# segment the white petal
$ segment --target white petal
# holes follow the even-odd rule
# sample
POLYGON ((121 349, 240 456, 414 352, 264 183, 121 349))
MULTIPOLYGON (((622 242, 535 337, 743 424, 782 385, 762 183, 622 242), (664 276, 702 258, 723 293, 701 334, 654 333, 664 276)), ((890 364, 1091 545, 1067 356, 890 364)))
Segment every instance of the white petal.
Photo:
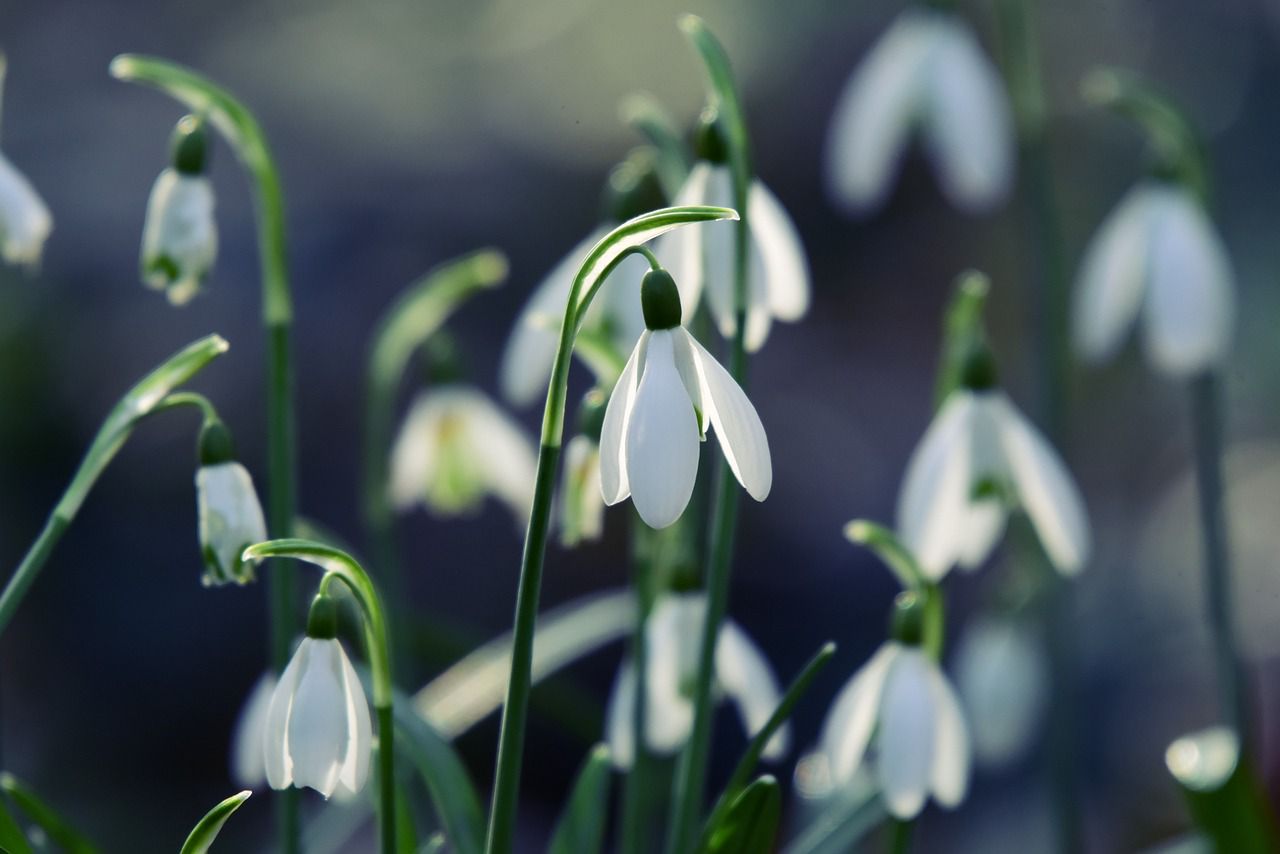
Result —
POLYGON ((971 732, 974 754, 980 763, 990 766, 1003 766, 1025 755, 1032 745, 1046 708, 1048 693, 1048 662, 1038 637, 1010 620, 981 618, 969 620, 957 644, 954 663, 957 684, 971 732))
POLYGON ((705 596, 700 593, 664 595, 655 604, 645 626, 647 665, 646 744, 651 750, 661 753, 674 752, 684 745, 692 729, 694 710, 691 698, 697 674, 698 655, 706 612, 705 596))
POLYGON ((977 43, 967 25, 955 14, 937 13, 938 36, 928 63, 927 105, 924 110, 924 139, 934 163, 942 189, 952 203, 963 210, 984 211, 993 208, 1008 196, 1013 183, 1014 133, 1008 97, 999 73, 977 43))
POLYGON ((307 668, 314 641, 309 638, 304 638, 283 672, 271 698, 262 740, 263 757, 268 782, 272 789, 285 789, 294 783, 294 766, 288 736, 289 722, 292 714, 297 688, 302 675, 307 668))
POLYGON ((888 811, 898 819, 911 819, 920 811, 931 786, 937 735, 937 717, 933 699, 930 672, 932 665, 918 648, 904 648, 895 658, 885 678, 879 713, 877 772, 888 811))
POLYGON ((342 684, 345 701, 346 727, 345 747, 338 779, 339 791, 351 796, 357 795, 367 782, 372 751, 372 730, 368 702, 359 678, 340 644, 336 646, 341 662, 342 684))
POLYGON ((824 725, 821 740, 822 748, 829 761, 833 779, 837 784, 851 780, 862 764, 866 749, 877 719, 884 680, 891 664, 902 648, 897 644, 890 642, 881 646, 862 668, 858 670, 836 697, 824 725))
POLYGON ((466 394, 457 403, 465 425, 466 446, 473 457, 478 475, 483 479, 486 490, 507 504, 519 524, 524 524, 529 517, 535 488, 537 455, 533 442, 519 425, 495 405, 489 397, 477 389, 458 389, 466 394))
POLYGON ((414 400, 392 446, 388 491, 393 505, 396 509, 403 510, 415 505, 422 499, 438 465, 441 448, 435 439, 439 434, 439 423, 443 414, 440 406, 429 393, 420 393, 414 400))
POLYGON ((1153 220, 1152 202, 1156 197, 1148 185, 1140 185, 1128 193, 1103 222, 1087 246, 1076 286, 1073 308, 1072 332, 1075 348, 1084 359, 1095 362, 1106 361, 1117 352, 1142 303, 1144 284, 1147 278, 1153 220))
POLYGON ((253 573, 249 568, 242 567, 241 554, 247 546, 264 541, 267 537, 264 515, 250 475, 240 462, 230 461, 199 468, 196 478, 199 540, 208 557, 216 558, 217 568, 210 567, 205 577, 206 583, 234 581, 243 582, 252 579, 253 573))
POLYGON ((835 198, 855 213, 865 213, 879 206, 886 197, 906 148, 907 139, 921 102, 928 55, 936 38, 936 29, 927 13, 910 11, 900 15, 851 76, 835 108, 826 148, 828 182, 835 198))
POLYGON ((644 367, 629 421, 626 426, 624 461, 635 507, 645 523, 654 528, 666 528, 678 519, 689 502, 696 478, 699 452, 699 430, 693 406, 674 365, 673 334, 685 334, 682 329, 653 331, 649 338, 644 367))
MULTIPOLYGON (((736 248, 738 224, 733 222, 717 222, 702 230, 702 246, 705 277, 704 289, 709 309, 720 333, 727 338, 735 335, 736 325, 734 291, 736 279, 736 248)), ((734 207, 733 178, 729 167, 725 165, 710 166, 707 182, 706 193, 708 204, 734 207)), ((762 302, 765 296, 760 275, 749 277, 748 286, 754 285, 757 294, 762 302)))
POLYGON ((636 685, 635 668, 628 659, 622 663, 616 678, 607 704, 606 715, 606 739, 609 745, 611 758, 615 768, 624 771, 629 769, 634 761, 634 709, 636 685))
POLYGON ((1222 243, 1201 205, 1181 188, 1167 188, 1158 204, 1150 258, 1151 271, 1144 306, 1144 345, 1149 358, 1157 368, 1177 377, 1188 376, 1223 364, 1229 352, 1234 316, 1234 284, 1230 263, 1222 243))
POLYGON ((600 484, 600 459, 599 446, 590 437, 580 434, 572 437, 565 447, 564 481, 559 502, 559 520, 562 544, 571 547, 584 540, 588 541, 600 539, 603 528, 603 503, 600 484))
POLYGON ((968 732, 959 702, 949 682, 936 665, 930 663, 929 676, 931 698, 936 712, 936 739, 931 778, 931 788, 936 801, 944 807, 954 808, 962 802, 967 792, 970 773, 970 749, 968 732))
POLYGON ((897 528, 905 544, 910 548, 926 574, 933 580, 939 580, 958 559, 969 535, 970 501, 973 486, 972 457, 973 453, 972 430, 975 397, 969 391, 959 390, 947 398, 909 460, 897 506, 897 528))
POLYGON ((313 788, 327 798, 334 792, 347 746, 348 731, 347 722, 346 693, 343 686, 341 652, 338 640, 314 640, 306 666, 299 678, 288 723, 287 736, 293 767, 294 786, 313 788))
POLYGON ((4 156, 0 154, 0 252, 7 262, 15 264, 37 265, 40 260, 44 244, 52 229, 52 219, 47 206, 24 175, 15 168, 4 156))
MULTIPOLYGON (((762 729, 776 709, 781 699, 780 689, 765 656, 749 637, 734 622, 726 620, 722 625, 717 641, 715 656, 717 682, 726 695, 736 703, 746 733, 752 738, 762 729)), ((789 746, 789 727, 784 724, 768 741, 763 754, 766 759, 778 760, 785 756, 789 746)))
POLYGON ((1004 534, 1008 513, 1002 501, 996 498, 989 498, 970 502, 966 519, 957 544, 957 562, 962 569, 969 570, 977 569, 984 563, 1004 534))
POLYGON ((245 702, 236 723, 232 743, 232 779, 243 788, 255 789, 266 781, 263 744, 268 715, 277 681, 273 673, 264 673, 257 681, 245 702))
POLYGON ((761 181, 752 181, 749 192, 749 225, 754 243, 762 260, 765 285, 770 313, 776 318, 787 321, 796 321, 808 311, 811 285, 808 264, 799 234, 789 215, 773 193, 761 181))
POLYGON ((766 434, 755 408, 732 376, 683 327, 674 332, 688 344, 688 350, 680 349, 681 359, 691 358, 699 381, 702 406, 717 435, 722 450, 730 467, 738 481, 755 500, 762 501, 769 495, 772 483, 771 457, 766 434))
POLYGON ((600 473, 601 493, 606 505, 614 505, 627 498, 631 493, 625 461, 625 438, 633 410, 640 372, 649 338, 647 330, 637 342, 608 400, 602 426, 600 445, 600 473))
POLYGON ((1090 532, 1082 498, 1071 476, 1053 448, 1001 393, 994 393, 992 403, 998 408, 1001 438, 1019 501, 1026 511, 1049 558, 1060 572, 1070 575, 1082 570, 1090 550, 1090 532))

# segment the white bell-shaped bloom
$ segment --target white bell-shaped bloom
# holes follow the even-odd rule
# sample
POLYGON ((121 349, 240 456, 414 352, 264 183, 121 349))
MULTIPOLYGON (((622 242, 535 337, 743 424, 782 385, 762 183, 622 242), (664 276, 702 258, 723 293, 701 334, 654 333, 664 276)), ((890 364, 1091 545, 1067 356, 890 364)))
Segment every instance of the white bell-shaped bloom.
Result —
POLYGON ((395 441, 391 459, 390 494, 395 507, 404 510, 420 502, 432 512, 445 516, 464 514, 476 510, 487 494, 504 502, 521 525, 527 520, 533 500, 537 460, 533 445, 522 429, 478 389, 457 382, 423 392, 415 399, 395 441))
POLYGON ((1148 180, 1131 190, 1102 224, 1086 249, 1075 292, 1073 331, 1076 349, 1083 358, 1100 363, 1112 357, 1119 349, 1130 327, 1141 315, 1144 349, 1149 360, 1158 370, 1182 378, 1222 365, 1229 353, 1234 317, 1234 277, 1227 253, 1203 207, 1189 190, 1171 182, 1148 180))
POLYGON ((14 167, 4 155, 0 153, 0 251, 7 263, 34 266, 40 261, 44 244, 52 229, 52 217, 46 205, 25 176, 14 167))
POLYGON ((870 762, 890 814, 904 820, 917 816, 930 794, 942 806, 952 808, 960 804, 966 795, 970 773, 970 746, 966 725, 957 696, 942 671, 920 648, 892 641, 885 643, 840 691, 825 722, 821 741, 834 785, 849 785, 864 763, 870 762))
POLYGON ((975 760, 983 766, 1004 767, 1026 755, 1038 734, 1048 702, 1049 681, 1047 656, 1039 637, 1027 627, 1014 620, 987 617, 969 620, 956 646, 954 661, 957 688, 969 722, 975 760))
POLYGON ((637 342, 608 402, 601 437, 600 479, 604 501, 613 506, 630 496, 641 518, 652 528, 664 528, 677 521, 687 505, 696 479, 701 437, 708 422, 714 429, 727 462, 740 484, 758 501, 766 499, 772 484, 771 459, 766 434, 754 407, 731 375, 681 326, 645 331, 637 342))
POLYGON ((206 570, 201 581, 207 586, 236 582, 242 584, 253 579, 253 564, 244 562, 240 556, 247 546, 267 540, 267 534, 263 511, 250 475, 243 465, 233 460, 200 466, 196 476, 199 539, 206 570))
POLYGON ((277 682, 273 673, 267 671, 258 679, 243 705, 233 732, 231 758, 231 774, 234 781, 244 788, 255 789, 267 781, 263 745, 268 713, 277 682))
MULTIPOLYGON (((647 699, 645 707, 645 746, 654 753, 668 755, 680 750, 692 731, 699 650, 707 610, 704 592, 664 594, 655 604, 645 627, 647 666, 647 699)), ((726 619, 721 626, 715 650, 715 689, 718 697, 730 699, 736 706, 746 734, 753 736, 763 728, 781 700, 778 684, 762 652, 738 625, 726 619)), ((615 767, 629 769, 635 758, 634 710, 636 683, 634 664, 626 660, 619 671, 606 710, 606 733, 615 767)), ((768 741, 763 756, 772 760, 782 759, 789 747, 790 731, 785 724, 768 741)))
POLYGON ((368 704, 360 682, 339 641, 307 637, 303 640, 280 678, 269 705, 263 741, 263 748, 267 779, 273 789, 312 787, 328 799, 337 789, 354 796, 363 788, 368 776, 372 739, 368 704))
POLYGON ((1025 510, 1051 562, 1064 574, 1074 574, 1084 567, 1090 551, 1090 531, 1082 498, 1067 469, 1050 444, 999 390, 958 389, 948 396, 909 461, 897 507, 897 530, 930 580, 938 580, 956 564, 971 570, 985 561, 1002 535, 1011 505, 1025 510))
MULTIPOLYGON (((746 346, 749 351, 756 351, 764 344, 773 319, 797 321, 807 312, 810 299, 810 275, 804 249, 796 227, 775 195, 761 181, 753 180, 748 190, 746 219, 750 233, 746 346)), ((696 305, 698 295, 704 293, 720 333, 727 338, 736 334, 735 283, 736 223, 715 223, 696 228, 677 229, 658 238, 654 252, 680 284, 686 317, 692 317, 688 301, 696 305)), ((736 207, 730 166, 702 161, 694 166, 673 204, 736 207)))
POLYGON ((217 254, 217 231, 214 218, 214 195, 208 179, 202 174, 185 173, 168 167, 159 176, 152 190, 148 204, 142 239, 141 262, 143 280, 151 288, 164 291, 173 305, 184 304, 194 297, 213 265, 217 254))
POLYGON ((572 547, 583 541, 599 540, 603 530, 604 504, 600 487, 600 450, 598 442, 585 435, 580 434, 573 437, 565 448, 565 477, 560 503, 560 519, 561 541, 565 547, 572 547))
POLYGON ((898 172, 912 134, 917 127, 944 194, 959 209, 976 212, 992 209, 1006 198, 1012 186, 1014 167, 1014 134, 1008 95, 998 72, 979 45, 968 25, 956 14, 942 10, 914 8, 901 14, 852 74, 836 106, 828 138, 826 155, 828 182, 834 197, 853 213, 865 214, 882 205, 898 172))

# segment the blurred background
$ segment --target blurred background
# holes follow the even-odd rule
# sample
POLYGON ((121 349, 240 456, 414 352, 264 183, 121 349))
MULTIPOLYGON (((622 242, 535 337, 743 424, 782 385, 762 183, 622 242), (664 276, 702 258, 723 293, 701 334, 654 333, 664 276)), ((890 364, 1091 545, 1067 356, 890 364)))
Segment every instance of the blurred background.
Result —
MULTIPOLYGON (((2 149, 47 200, 56 224, 37 275, 0 268, 0 567, 16 567, 109 407, 138 376, 189 340, 216 330, 233 348, 194 383, 220 406, 251 472, 264 481, 263 353, 251 194, 224 144, 213 153, 222 252, 203 296, 179 311, 138 283, 137 256, 145 204, 181 109, 164 96, 109 79, 107 62, 123 50, 157 54, 198 68, 242 97, 262 121, 283 171, 295 295, 301 511, 361 546, 358 442, 366 349, 374 321, 405 285, 435 264, 482 245, 503 249, 512 265, 508 284, 469 303, 452 324, 475 382, 494 392, 500 348, 530 287, 597 222, 606 172, 641 140, 617 118, 620 98, 651 92, 684 124, 704 100, 701 68, 674 24, 680 12, 700 13, 729 49, 745 98, 759 173, 795 217, 813 269, 814 306, 800 325, 778 324, 751 368, 751 391, 774 448, 775 487, 767 503, 743 502, 730 614, 761 643, 784 681, 829 637, 841 647, 795 715, 798 748, 811 747, 833 695, 881 641, 895 582, 873 556, 845 542, 840 527, 856 515, 890 522, 905 460, 929 421, 941 315, 956 273, 973 266, 992 274, 988 319, 1007 388, 1028 413, 1035 412, 1034 262, 1021 195, 992 216, 967 217, 946 205, 924 160, 911 157, 885 211, 865 222, 842 219, 822 188, 821 155, 830 113, 846 77, 903 5, 895 2, 717 2, 229 0, 201 3, 51 0, 0 5, 0 47, 8 54, 2 149)), ((264 585, 204 590, 195 532, 193 415, 177 413, 145 422, 102 479, 0 645, 3 762, 110 851, 171 850, 208 806, 235 790, 228 775, 229 730, 266 654, 264 585)), ((1237 270, 1241 309, 1227 390, 1231 519, 1239 617, 1262 733, 1276 732, 1280 660, 1280 526, 1280 360, 1274 357, 1280 132, 1273 95, 1280 85, 1280 4, 1261 0, 1038 3, 1059 210, 1072 276, 1087 237, 1143 169, 1142 142, 1130 126, 1082 105, 1077 82, 1099 62, 1136 68, 1178 96, 1205 133, 1216 176, 1215 214, 1237 270)), ((1217 720, 1203 612, 1184 388, 1150 374, 1134 347, 1105 370, 1074 369, 1064 453, 1087 495, 1098 551, 1071 597, 1087 850, 1129 852, 1181 833, 1189 822, 1162 760, 1171 739, 1217 720)), ((419 511, 402 519, 400 535, 415 608, 449 617, 437 628, 465 646, 509 629, 522 533, 496 502, 476 517, 447 525, 419 511)), ((1052 851, 1044 749, 999 770, 979 770, 962 811, 925 813, 919 851, 1052 851)), ((578 714, 569 722, 534 711, 521 812, 530 840, 542 840, 598 724, 622 649, 614 645, 570 671, 578 714)), ((544 606, 626 582, 626 529, 614 511, 603 543, 548 555, 544 606)), ((993 596, 1007 567, 952 579, 951 635, 993 596)), ((223 851, 260 850, 271 836, 269 797, 254 798, 225 830, 223 851)), ((498 728, 494 715, 458 742, 478 786, 489 786, 498 728)), ((726 770, 742 743, 727 711, 718 721, 717 768, 726 770)), ((991 4, 961 3, 987 49, 996 49, 991 4)), ((1280 743, 1265 741, 1263 773, 1274 778, 1280 743)), ((457 651, 437 646, 424 674, 440 669, 457 651)), ((539 414, 518 413, 533 438, 539 414)))

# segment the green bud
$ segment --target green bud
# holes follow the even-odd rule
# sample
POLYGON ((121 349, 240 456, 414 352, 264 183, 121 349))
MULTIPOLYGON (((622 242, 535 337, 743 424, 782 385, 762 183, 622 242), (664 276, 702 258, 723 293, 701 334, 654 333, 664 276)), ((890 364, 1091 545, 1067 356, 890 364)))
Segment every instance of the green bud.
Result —
POLYGON ((607 397, 601 389, 595 388, 585 394, 579 406, 577 417, 577 429, 579 434, 585 436, 598 444, 600 439, 607 402, 607 397))
POLYGON ((455 340, 444 331, 439 331, 427 340, 423 352, 426 380, 431 386, 441 386, 459 382, 465 379, 461 358, 455 340))
POLYGON ((890 623, 890 635, 895 641, 908 646, 918 646, 922 644, 924 627, 924 599, 915 591, 903 591, 895 597, 890 623))
POLYGON ((177 123, 171 141, 171 160, 174 169, 181 173, 192 175, 199 175, 205 173, 208 154, 208 139, 204 121, 193 115, 186 115, 177 123))
POLYGON ((210 466, 236 460, 233 438, 229 430, 221 420, 214 418, 206 421, 202 426, 198 440, 198 454, 200 466, 210 466))
POLYGON ((655 153, 651 148, 639 148, 634 150, 610 172, 602 197, 602 212, 605 219, 617 222, 623 222, 667 205, 668 200, 661 184, 655 153))
POLYGON ((337 601, 328 594, 317 594, 312 603, 308 615, 306 630, 307 636, 316 639, 327 640, 336 638, 339 614, 337 601))
POLYGON ((976 391, 982 391, 994 388, 998 385, 998 373, 994 357, 989 348, 984 342, 978 341, 972 347, 964 359, 961 370, 960 381, 961 387, 976 391))
POLYGON ((663 268, 649 270, 643 278, 641 288, 641 298, 644 317, 647 328, 651 330, 666 330, 680 326, 682 319, 682 310, 678 288, 670 274, 663 268))
POLYGON ((719 118, 718 112, 708 107, 700 115, 694 135, 694 148, 696 157, 700 160, 716 164, 728 163, 729 155, 728 143, 719 118))

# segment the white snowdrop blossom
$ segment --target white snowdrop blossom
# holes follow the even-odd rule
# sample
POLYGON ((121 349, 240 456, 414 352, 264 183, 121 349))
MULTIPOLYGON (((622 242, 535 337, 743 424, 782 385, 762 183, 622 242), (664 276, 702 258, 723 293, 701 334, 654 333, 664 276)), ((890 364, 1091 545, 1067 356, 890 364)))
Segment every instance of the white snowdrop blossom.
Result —
POLYGON ((208 179, 202 174, 189 174, 168 167, 159 176, 154 185, 148 202, 142 240, 141 263, 143 281, 151 288, 164 291, 173 305, 187 304, 195 295, 215 262, 217 251, 217 231, 214 219, 214 195, 208 179))
POLYGON ((243 584, 253 580, 253 563, 245 563, 240 556, 247 546, 267 540, 267 533, 263 511, 250 475, 243 465, 233 459, 201 466, 196 474, 198 530, 205 570, 202 580, 207 587, 232 582, 243 584))
POLYGON ((570 440, 565 449, 565 480, 560 503, 560 519, 561 541, 564 546, 571 547, 581 542, 598 540, 603 531, 604 504, 600 487, 600 450, 598 442, 585 435, 577 435, 570 440))
POLYGON ((966 796, 970 773, 970 746, 966 725, 958 699, 943 672, 920 648, 889 640, 854 675, 837 696, 824 725, 821 741, 834 785, 850 785, 864 764, 870 764, 890 814, 905 821, 918 815, 930 795, 943 807, 955 808, 966 796))
POLYGON ((1048 702, 1049 681, 1047 656, 1039 636, 1015 620, 988 617, 969 620, 957 644, 954 661, 957 688, 969 722, 975 760, 982 766, 1005 767, 1026 755, 1038 733, 1048 702))
POLYGON ((363 788, 368 776, 372 739, 369 708, 362 686, 338 640, 308 637, 303 640, 284 671, 269 703, 262 744, 267 779, 272 789, 311 787, 327 798, 336 792, 353 796, 363 788))
MULTIPOLYGON (((692 731, 694 712, 693 696, 697 677, 699 647, 706 615, 706 598, 703 592, 665 594, 655 604, 645 627, 647 650, 647 695, 645 709, 645 745, 653 753, 668 755, 680 750, 692 731)), ((779 686, 762 652, 738 625, 727 619, 721 626, 715 650, 715 691, 735 703, 745 730, 750 737, 761 730, 781 700, 779 686)), ((615 766, 624 770, 632 765, 635 751, 634 712, 636 682, 634 665, 629 660, 622 665, 610 696, 606 713, 606 733, 615 766)), ((771 760, 782 759, 789 747, 790 731, 784 724, 768 741, 763 756, 771 760)))
POLYGON ((959 209, 976 212, 991 210, 1005 199, 1011 190, 1014 168, 1014 135, 1009 100, 999 73, 982 50, 967 24, 955 14, 944 10, 913 8, 900 15, 853 73, 837 103, 827 141, 826 162, 828 182, 834 197, 853 213, 871 213, 885 201, 914 131, 918 128, 944 194, 959 209))
POLYGON ((266 769, 264 757, 263 743, 268 712, 277 683, 274 673, 266 672, 258 679, 243 705, 233 732, 231 759, 231 774, 234 781, 244 788, 254 789, 266 782, 266 769))
POLYGON ((1099 362, 1108 360, 1118 352, 1130 327, 1141 317, 1144 347, 1148 360, 1160 371, 1176 377, 1187 377, 1222 365, 1229 354, 1234 317, 1234 277, 1227 253, 1204 209, 1190 190, 1174 183, 1151 179, 1133 188, 1106 219, 1088 245, 1076 285, 1073 322, 1074 347, 1085 360, 1099 362))
POLYGON ((600 479, 604 501, 611 506, 631 497, 642 520, 652 528, 664 528, 677 521, 689 502, 696 477, 702 436, 708 423, 715 431, 728 465, 741 485, 756 501, 764 501, 772 486, 771 459, 765 430, 752 404, 732 376, 680 325, 681 307, 675 283, 664 269, 648 271, 641 288, 647 329, 640 336, 608 401, 600 439, 600 479))
MULTIPOLYGON (((773 319, 795 322, 807 312, 810 300, 810 275, 804 249, 795 225, 775 195, 761 182, 753 179, 748 190, 746 219, 750 233, 746 346, 753 353, 765 343, 773 319)), ((657 239, 654 252, 681 285, 686 317, 693 315, 690 308, 703 293, 720 333, 728 339, 736 333, 735 293, 735 265, 736 223, 729 222, 675 230, 657 239)), ((703 160, 695 164, 673 204, 736 207, 730 166, 703 160)))
POLYGON ((477 509, 487 494, 504 502, 520 525, 527 520, 532 503, 537 462, 533 444, 520 427, 479 390, 463 383, 452 383, 420 393, 408 413, 392 449, 389 491, 394 506, 403 511, 419 503, 442 517, 466 514, 477 509))
POLYGON ((25 176, 15 168, 4 155, 0 153, 0 252, 7 263, 33 267, 39 264, 44 244, 52 229, 52 217, 45 203, 25 176))
POLYGON ((984 563, 1003 533, 1011 506, 1025 510, 1052 564, 1066 576, 1080 572, 1089 556, 1091 536, 1082 498, 1067 469, 1050 444, 997 388, 975 389, 961 387, 949 394, 909 461, 897 506, 897 530, 930 580, 940 580, 956 563, 968 570, 984 563))

